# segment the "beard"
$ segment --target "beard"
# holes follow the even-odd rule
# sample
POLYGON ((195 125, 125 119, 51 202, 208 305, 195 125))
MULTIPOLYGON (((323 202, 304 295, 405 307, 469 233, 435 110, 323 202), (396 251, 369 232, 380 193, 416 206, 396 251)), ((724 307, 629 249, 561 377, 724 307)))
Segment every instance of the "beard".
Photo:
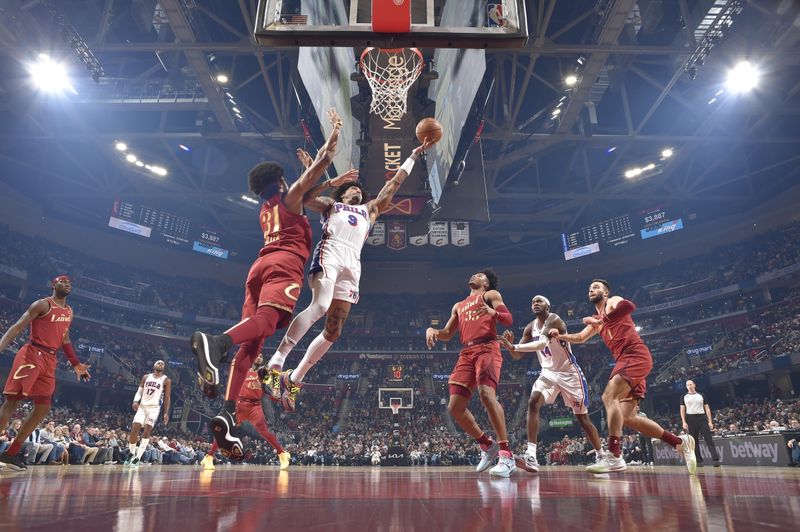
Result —
POLYGON ((603 300, 604 296, 602 295, 599 295, 595 296, 590 296, 589 298, 589 302, 595 304, 603 300))

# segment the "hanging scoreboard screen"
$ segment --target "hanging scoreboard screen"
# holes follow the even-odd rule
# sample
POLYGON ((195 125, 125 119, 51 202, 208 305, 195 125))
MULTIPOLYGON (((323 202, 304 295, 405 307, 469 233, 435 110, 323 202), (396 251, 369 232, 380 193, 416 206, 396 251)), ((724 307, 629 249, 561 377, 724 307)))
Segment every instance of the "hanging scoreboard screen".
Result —
POLYGON ((608 249, 626 244, 633 240, 637 240, 637 233, 644 240, 683 229, 683 220, 670 215, 670 209, 668 205, 662 205, 640 211, 634 216, 626 214, 585 226, 571 233, 565 233, 561 235, 565 261, 599 252, 601 249, 608 249))
POLYGON ((183 217, 159 209, 118 199, 114 201, 108 225, 110 227, 172 246, 189 248, 196 252, 213 256, 222 259, 228 259, 230 251, 222 246, 223 237, 219 231, 193 223, 190 219, 183 217))

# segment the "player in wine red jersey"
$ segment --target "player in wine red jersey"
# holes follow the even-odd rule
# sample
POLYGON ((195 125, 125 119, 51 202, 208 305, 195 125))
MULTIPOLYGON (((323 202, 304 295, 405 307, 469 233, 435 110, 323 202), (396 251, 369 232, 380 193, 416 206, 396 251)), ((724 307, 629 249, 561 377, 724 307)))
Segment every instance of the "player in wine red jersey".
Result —
POLYGON ((508 477, 517 469, 509 447, 503 408, 496 398, 496 391, 499 380, 502 358, 496 328, 496 321, 509 328, 513 322, 512 315, 503 303, 502 296, 497 290, 497 275, 488 268, 473 275, 469 280, 470 296, 452 306, 451 316, 443 329, 427 328, 426 333, 427 346, 430 350, 438 340, 448 341, 459 331, 462 348, 458 360, 448 381, 450 394, 448 411, 467 434, 474 438, 481 448, 481 460, 476 470, 482 472, 489 468, 499 454, 498 464, 489 471, 491 475, 508 477), (473 390, 476 386, 498 441, 494 441, 480 429, 468 407, 473 390))
MULTIPOLYGON (((264 362, 263 357, 260 353, 247 373, 236 404, 236 420, 238 424, 249 422, 256 430, 277 452, 280 463, 280 469, 285 470, 289 468, 291 455, 283 449, 276 436, 269 429, 266 422, 261 401, 264 395, 258 371, 264 362)), ((214 470, 213 457, 219 448, 215 439, 211 448, 202 461, 203 469, 214 470)))
POLYGON ((340 336, 351 307, 359 301, 359 284, 361 273, 361 251, 371 228, 379 216, 392 208, 392 199, 412 170, 415 162, 433 143, 426 139, 424 143, 413 150, 411 155, 381 189, 376 198, 368 202, 363 186, 359 183, 347 183, 339 187, 331 197, 314 197, 306 201, 305 206, 322 214, 323 235, 316 247, 309 274, 313 297, 309 306, 294 318, 278 348, 269 362, 269 371, 265 376, 265 384, 270 388, 272 400, 281 401, 285 411, 294 411, 296 399, 306 373, 321 359, 340 336), (326 315, 325 328, 310 344, 296 369, 281 372, 287 355, 318 319, 326 315))
POLYGON ((590 303, 595 304, 596 314, 582 320, 586 326, 580 333, 562 334, 556 329, 550 329, 549 337, 572 343, 582 343, 599 333, 611 352, 615 362, 609 381, 602 395, 602 399, 606 409, 609 435, 607 452, 602 460, 587 467, 587 472, 602 473, 625 470, 627 466, 621 455, 621 440, 623 425, 651 438, 659 438, 683 454, 690 474, 694 474, 697 465, 694 454, 695 440, 689 435, 677 436, 665 430, 654 421, 636 415, 636 407, 646 393, 646 379, 653 365, 651 353, 640 337, 631 316, 636 307, 633 303, 618 296, 610 297, 610 286, 607 280, 595 279, 590 285, 588 294, 590 303))
MULTIPOLYGON (((239 461, 243 456, 241 440, 234 435, 236 402, 248 369, 259 354, 264 341, 278 329, 288 325, 303 283, 304 266, 311 252, 311 228, 303 210, 304 197, 312 188, 328 167, 336 147, 342 121, 333 109, 329 113, 333 131, 309 168, 290 187, 285 181, 283 168, 275 162, 260 163, 248 173, 249 190, 263 199, 259 217, 264 236, 264 245, 250 269, 245 286, 245 297, 241 322, 219 335, 213 335, 198 331, 191 336, 191 347, 197 359, 199 381, 206 395, 214 397, 219 380, 219 367, 231 347, 236 344, 240 346, 230 365, 223 409, 210 423, 212 432, 223 454, 239 461)), ((342 183, 330 183, 335 187, 342 183)), ((351 177, 346 175, 341 182, 351 177)))
POLYGON ((53 291, 50 297, 36 300, 18 320, 0 339, 0 352, 4 351, 25 328, 30 324, 30 337, 28 342, 20 348, 15 357, 4 387, 5 402, 0 409, 0 427, 6 427, 19 402, 28 399, 33 401, 34 407, 22 424, 12 444, 0 457, 0 461, 18 470, 26 469, 24 462, 18 455, 21 445, 50 411, 52 397, 55 387, 56 353, 61 347, 79 379, 88 380, 90 366, 79 362, 69 338, 69 329, 74 314, 65 300, 71 291, 71 279, 65 275, 59 275, 51 281, 53 291))

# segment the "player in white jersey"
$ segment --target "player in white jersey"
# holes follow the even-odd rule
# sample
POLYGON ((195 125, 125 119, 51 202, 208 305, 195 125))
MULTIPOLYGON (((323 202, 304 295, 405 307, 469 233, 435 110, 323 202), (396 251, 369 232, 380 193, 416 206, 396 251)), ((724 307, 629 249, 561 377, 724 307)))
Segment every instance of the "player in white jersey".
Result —
POLYGON ((132 405, 135 414, 129 437, 129 445, 130 455, 124 463, 124 467, 137 468, 149 442, 151 432, 158 418, 159 413, 163 405, 164 412, 163 419, 164 424, 168 423, 171 391, 171 380, 164 374, 165 364, 163 360, 157 360, 153 366, 153 372, 143 376, 132 405), (144 428, 141 440, 138 439, 141 429, 144 428))
POLYGON ((600 437, 588 414, 589 394, 587 382, 573 354, 569 343, 548 337, 547 332, 554 328, 565 334, 566 326, 563 320, 557 315, 550 312, 550 302, 545 296, 537 295, 532 300, 532 310, 536 318, 525 327, 520 344, 514 344, 514 334, 508 330, 500 337, 502 345, 509 351, 514 359, 519 359, 527 352, 537 352, 542 372, 533 385, 528 404, 527 429, 528 441, 527 448, 517 465, 532 472, 538 471, 539 465, 536 455, 538 436, 540 409, 545 404, 553 404, 560 394, 566 406, 571 408, 595 450, 597 460, 603 453, 600 437))
POLYGON ((303 378, 311 367, 319 361, 339 337, 352 305, 359 301, 359 283, 361 271, 360 254, 372 226, 379 216, 392 208, 391 201, 413 168, 415 161, 433 144, 427 140, 412 151, 411 155, 385 184, 375 199, 366 202, 366 193, 361 183, 348 183, 339 187, 331 197, 319 196, 324 184, 310 192, 304 206, 322 213, 323 235, 315 251, 310 270, 312 294, 312 303, 294 318, 277 350, 268 363, 269 370, 264 375, 265 392, 274 400, 281 401, 285 410, 293 411, 303 378), (302 360, 294 370, 281 371, 287 355, 313 324, 326 314, 325 329, 310 344, 302 360))

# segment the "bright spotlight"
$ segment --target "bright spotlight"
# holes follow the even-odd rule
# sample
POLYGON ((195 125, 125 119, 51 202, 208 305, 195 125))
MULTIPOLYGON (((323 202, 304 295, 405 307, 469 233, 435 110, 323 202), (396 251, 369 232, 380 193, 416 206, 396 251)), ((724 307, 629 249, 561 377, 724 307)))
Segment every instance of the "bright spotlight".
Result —
POLYGON ((138 159, 137 158, 134 154, 130 154, 126 155, 126 160, 131 163, 136 163, 138 159))
POLYGON ((191 148, 183 144, 179 144, 178 147, 182 150, 188 152, 192 151, 191 150, 191 148))
POLYGON ((643 171, 650 171, 656 168, 654 163, 649 163, 649 164, 643 167, 642 170, 643 171))
POLYGON ((566 85, 570 87, 574 86, 577 82, 578 80, 577 76, 573 75, 569 75, 565 77, 564 81, 566 85))
POLYGON ((216 77, 216 81, 219 83, 223 84, 227 84, 229 80, 228 76, 225 74, 218 74, 216 77))
POLYGON ((661 154, 662 158, 670 158, 673 154, 673 150, 670 148, 666 148, 662 150, 661 154))
POLYGON ((556 117, 561 113, 561 109, 560 109, 556 108, 558 109, 553 110, 552 115, 552 117, 556 117))
POLYGON ((760 74, 757 68, 747 61, 742 61, 736 65, 733 69, 729 71, 726 83, 728 89, 736 93, 741 93, 748 92, 757 86, 760 74))
POLYGON ((642 174, 643 170, 642 168, 634 168, 627 170, 624 174, 626 178, 631 178, 636 177, 642 174))
POLYGON ((63 65, 54 61, 47 54, 39 54, 38 58, 36 62, 28 66, 28 70, 35 85, 44 92, 59 93, 69 90, 76 93, 68 77, 66 69, 63 65))
POLYGON ((150 171, 157 175, 162 176, 162 177, 167 175, 167 171, 165 168, 157 166, 151 166, 150 171))
POLYGON ((123 152, 127 150, 127 145, 123 142, 118 142, 115 144, 115 148, 119 151, 123 151, 123 152))
POLYGON ((138 160, 133 163, 138 167, 143 167, 145 166, 143 162, 138 160))
POLYGON ((236 107, 232 107, 232 111, 237 114, 241 114, 239 109, 236 107))

